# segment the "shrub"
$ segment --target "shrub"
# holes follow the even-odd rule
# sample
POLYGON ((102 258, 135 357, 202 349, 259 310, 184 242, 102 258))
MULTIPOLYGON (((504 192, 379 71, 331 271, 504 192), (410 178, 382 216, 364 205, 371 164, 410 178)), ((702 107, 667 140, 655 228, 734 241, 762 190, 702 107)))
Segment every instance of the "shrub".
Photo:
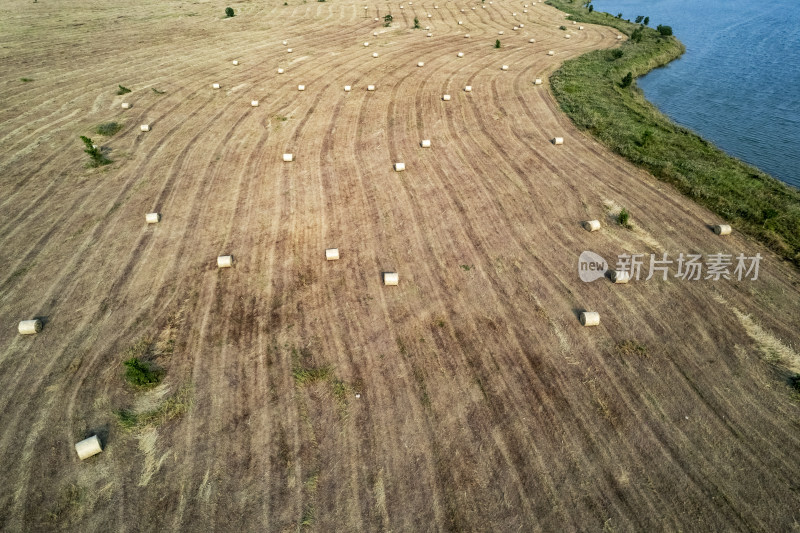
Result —
POLYGON ((20 81, 25 83, 26 82, 30 82, 35 81, 31 78, 23 77, 24 78, 20 78, 20 81))
POLYGON ((622 79, 620 85, 623 88, 629 87, 632 83, 633 79, 632 72, 628 72, 622 79))
POLYGON ((501 44, 499 38, 495 43, 494 48, 498 49, 501 48, 501 44))
POLYGON ((588 8, 589 13, 593 12, 594 8, 593 5, 590 4, 588 8))
POLYGON ((616 59, 620 59, 624 54, 623 50, 621 49, 613 49, 611 53, 612 58, 616 60, 616 59))
POLYGON ((629 221, 630 215, 626 208, 622 208, 620 212, 617 217, 618 223, 624 227, 630 228, 630 224, 629 221))
POLYGON ((414 20, 414 24, 413 29, 420 29, 419 21, 417 17, 415 17, 414 20))
POLYGON ((635 22, 636 24, 640 24, 644 18, 645 17, 640 15, 635 18, 635 22))
POLYGON ((85 147, 84 151, 90 156, 91 160, 90 166, 97 167, 111 163, 112 161, 105 156, 101 151, 93 142, 91 139, 85 136, 81 136, 80 139, 84 142, 85 147))
POLYGON ((391 24, 393 20, 393 18, 391 14, 388 14, 384 16, 384 27, 389 27, 391 24))
POLYGON ((125 374, 125 378, 130 384, 141 387, 146 387, 154 385, 161 381, 164 372, 159 369, 153 367, 149 362, 143 361, 137 357, 133 357, 123 362, 126 369, 125 374))
POLYGON ((649 19, 650 21, 649 17, 645 17, 643 21, 643 23, 646 27, 649 23, 649 19))
POLYGON ((566 26, 563 26, 563 25, 558 28, 561 30, 567 30, 566 26))
POLYGON ((643 32, 641 28, 637 28, 632 32, 630 36, 630 40, 637 43, 642 41, 643 32))
POLYGON ((122 128, 122 124, 115 122, 109 122, 98 125, 95 130, 97 134, 105 136, 111 136, 115 134, 122 128))
POLYGON ((226 17, 231 17, 235 16, 235 14, 233 8, 230 7, 226 7, 225 11, 226 17))
POLYGON ((130 89, 121 85, 118 85, 117 95, 122 95, 128 93, 132 92, 131 91, 130 89))
POLYGON ((659 25, 657 27, 657 31, 659 32, 661 36, 671 36, 673 33, 671 26, 659 25))
POLYGON ((623 14, 621 12, 617 14, 616 17, 616 18, 621 19, 622 19, 623 14))

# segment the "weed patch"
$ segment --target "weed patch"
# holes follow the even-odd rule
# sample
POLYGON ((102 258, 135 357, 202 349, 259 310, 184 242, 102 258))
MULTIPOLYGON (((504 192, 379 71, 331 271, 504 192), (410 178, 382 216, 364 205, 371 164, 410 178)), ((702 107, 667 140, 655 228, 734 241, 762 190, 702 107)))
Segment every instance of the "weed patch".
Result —
POLYGON ((96 127, 95 132, 100 135, 107 136, 112 136, 121 130, 123 125, 116 122, 108 122, 99 125, 96 127))
POLYGON ((132 92, 130 91, 132 90, 128 88, 121 85, 118 85, 117 95, 121 95, 132 92))
POLYGON ((183 386, 153 409, 148 411, 137 413, 127 409, 121 409, 114 411, 118 422, 122 427, 130 430, 141 429, 148 426, 153 427, 164 424, 174 419, 181 417, 191 408, 193 401, 193 388, 191 384, 183 386))

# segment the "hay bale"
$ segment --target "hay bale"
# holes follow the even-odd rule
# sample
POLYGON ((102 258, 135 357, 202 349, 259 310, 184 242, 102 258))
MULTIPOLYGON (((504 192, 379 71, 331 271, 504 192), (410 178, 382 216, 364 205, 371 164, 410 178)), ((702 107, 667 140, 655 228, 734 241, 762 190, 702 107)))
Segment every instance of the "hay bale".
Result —
POLYGON ((520 23, 519 26, 519 28, 524 28, 524 24, 520 23))
POLYGON ((519 27, 518 29, 518 26, 515 26, 511 29, 514 31, 518 31, 519 27))
POLYGON ((147 132, 150 131, 150 126, 146 124, 144 124, 140 126, 140 130, 143 132, 147 132))
POLYGON ((434 5, 434 9, 439 9, 438 5, 434 5))
POLYGON ((213 89, 220 89, 220 84, 218 83, 213 83, 212 86, 213 89))
POLYGON ((285 72, 283 68, 278 68, 277 71, 278 74, 283 74, 285 72))
POLYGON ((345 92, 349 92, 351 91, 351 87, 350 85, 346 85, 345 87, 344 85, 344 90, 345 92))
POLYGON ((426 37, 427 36, 428 37, 432 37, 432 33, 427 33, 426 37))
POLYGON ((19 322, 18 327, 18 332, 23 335, 28 335, 35 334, 40 332, 42 328, 42 324, 41 320, 37 319, 31 319, 29 320, 24 320, 19 322))
POLYGON ((305 89, 305 85, 298 85, 298 91, 304 91, 305 89))
POLYGON ((152 213, 147 213, 146 216, 146 223, 149 224, 155 224, 160 222, 161 218, 161 217, 160 213, 154 212, 152 213))
POLYGON ((450 101, 451 97, 449 94, 445 94, 442 96, 442 100, 445 101, 450 101))
POLYGON ((233 263, 233 255, 226 255, 224 256, 218 256, 217 261, 218 268, 228 268, 232 267, 233 263))
POLYGON ((576 21, 572 21, 572 24, 575 25, 578 23, 576 21))
POLYGON ((509 70, 509 69, 508 65, 502 65, 501 68, 501 70, 505 71, 509 70))
POLYGON ((422 148, 430 148, 431 146, 431 141, 428 139, 424 139, 426 140, 422 140, 420 144, 422 148))
POLYGON ((292 153, 284 153, 283 156, 283 161, 286 162, 290 162, 294 161, 294 157, 292 153))
POLYGON ((595 326, 599 325, 600 320, 599 313, 586 311, 585 312, 581 312, 580 317, 580 321, 583 326, 595 326))
POLYGON ((427 15, 428 18, 432 18, 432 15, 430 14, 427 15))
POLYGON ((238 60, 233 60, 232 63, 234 66, 238 66, 239 63, 238 60))
POLYGON ((383 275, 384 286, 394 286, 398 285, 399 281, 399 277, 398 273, 394 272, 384 272, 383 275))
POLYGON ((364 42, 364 46, 367 47, 369 46, 369 42, 364 42))
POLYGON ((462 21, 458 21, 458 25, 462 25, 464 23, 462 21))
POLYGON ((394 165, 394 169, 396 172, 400 172, 405 170, 405 164, 401 162, 396 162, 394 165))
POLYGON ((127 102, 123 102, 121 105, 122 109, 129 109, 131 108, 131 104, 127 102))
POLYGON ((580 26, 579 25, 578 30, 583 30, 584 28, 584 26, 580 26))
POLYGON ((583 221, 582 224, 583 228, 590 232, 596 231, 600 229, 601 229, 601 224, 599 220, 586 220, 588 221, 583 221))
POLYGON ((538 78, 537 77, 534 81, 534 84, 537 85, 542 85, 542 79, 538 78))
POLYGON ((367 87, 367 91, 375 91, 375 85, 368 85, 367 87))
POLYGON ((288 46, 288 42, 287 40, 283 40, 282 43, 282 45, 286 46, 287 44, 288 46))
POLYGON ((555 137, 554 139, 553 137, 552 143, 555 145, 563 145, 564 141, 565 140, 561 137, 555 137))
POLYGON ((525 9, 524 8, 523 13, 527 13, 528 11, 529 10, 525 9))
POLYGON ((458 52, 457 55, 457 57, 462 58, 464 57, 464 53, 462 52, 458 52))
POLYGON ((287 51, 287 53, 292 53, 293 51, 293 49, 292 48, 288 48, 287 51))
POLYGON ((418 67, 422 67, 424 66, 424 62, 418 62, 417 65, 418 67))
POLYGON ((332 249, 327 249, 325 250, 326 260, 330 261, 333 260, 338 260, 339 258, 339 252, 338 248, 330 248, 332 249))
POLYGON ((251 106, 254 107, 258 107, 259 105, 259 101, 257 100, 252 100, 251 102, 251 106))
POLYGON ((503 32, 502 30, 498 32, 498 35, 502 35, 504 34, 504 30, 503 32))
POLYGON ((621 35, 617 35, 616 39, 618 40, 622 40, 623 38, 623 36, 621 35))
POLYGON ((618 284, 626 284, 630 281, 631 277, 631 273, 628 271, 623 271, 609 270, 609 277, 613 283, 618 284))
POLYGON ((549 56, 554 56, 555 52, 553 50, 549 50, 547 54, 549 56))
POLYGON ((373 36, 377 36, 376 37, 378 36, 378 32, 373 32, 373 36))
POLYGON ((102 449, 100 441, 96 434, 75 444, 75 449, 80 460, 84 460, 102 452, 102 449))
POLYGON ((465 38, 469 38, 470 36, 470 34, 468 33, 464 35, 465 38))
POLYGON ((571 35, 570 34, 566 34, 564 37, 567 39, 571 38, 571 35))
POLYGON ((730 225, 715 225, 713 229, 715 234, 722 236, 731 234, 732 229, 730 225))
POLYGON ((468 85, 464 88, 465 93, 466 92, 472 92, 472 86, 468 85))
POLYGON ((373 52, 372 55, 373 58, 378 58, 379 56, 380 55, 376 52, 373 52))
POLYGON ((535 39, 533 38, 532 38, 527 42, 531 43, 535 43, 535 39))

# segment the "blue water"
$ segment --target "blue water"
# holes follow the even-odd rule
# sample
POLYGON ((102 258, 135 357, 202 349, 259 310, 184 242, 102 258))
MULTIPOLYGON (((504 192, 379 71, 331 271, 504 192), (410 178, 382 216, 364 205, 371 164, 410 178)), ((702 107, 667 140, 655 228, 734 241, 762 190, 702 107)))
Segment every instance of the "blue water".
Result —
POLYGON ((686 45, 686 53, 678 60, 639 79, 638 83, 649 100, 676 122, 691 129, 729 153, 796 187, 800 187, 800 2, 796 0, 746 0, 595 0, 595 9, 613 14, 622 13, 624 19, 634 20, 637 15, 650 16, 650 27, 662 24, 672 26, 674 34, 686 45))

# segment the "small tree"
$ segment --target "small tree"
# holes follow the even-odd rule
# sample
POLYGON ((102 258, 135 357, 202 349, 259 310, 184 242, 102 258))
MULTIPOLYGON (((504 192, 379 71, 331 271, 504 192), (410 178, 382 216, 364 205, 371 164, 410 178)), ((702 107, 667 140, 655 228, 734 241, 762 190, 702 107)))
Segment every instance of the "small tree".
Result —
POLYGON ((614 60, 619 59, 624 55, 624 52, 620 49, 614 49, 611 53, 611 54, 614 60))
POLYGON ((617 218, 619 224, 626 228, 630 228, 629 219, 630 215, 626 208, 622 208, 617 218))
POLYGON ((233 8, 230 7, 226 7, 225 11, 226 17, 231 17, 235 16, 235 14, 233 8))
POLYGON ((671 26, 659 25, 658 24, 657 29, 661 36, 671 36, 673 33, 671 26))
POLYGON ((501 44, 499 39, 497 39, 495 43, 494 48, 498 49, 501 48, 501 44))
POLYGON ((649 19, 650 21, 649 17, 645 17, 643 21, 643 23, 646 27, 649 23, 649 19))
POLYGON ((635 22, 636 24, 640 24, 644 18, 644 16, 640 16, 642 15, 636 17, 635 22))
POLYGON ((92 160, 90 164, 93 167, 97 167, 111 163, 112 161, 108 159, 94 143, 91 139, 85 136, 80 136, 80 138, 83 142, 85 146, 84 152, 89 155, 92 160))
POLYGON ((563 31, 567 29, 565 25, 564 27, 563 25, 558 28, 563 31))
POLYGON ((414 20, 414 24, 413 29, 420 29, 419 21, 417 17, 415 17, 414 20))
POLYGON ((642 40, 643 32, 641 28, 636 28, 632 33, 630 37, 631 41, 639 43, 642 40))
POLYGON ((621 19, 623 15, 621 12, 617 14, 616 18, 621 19))
POLYGON ((620 86, 623 88, 625 88, 631 85, 633 80, 632 72, 628 72, 622 79, 620 86))
POLYGON ((393 20, 393 18, 391 14, 388 14, 384 16, 384 27, 389 27, 391 24, 393 20))
POLYGON ((590 14, 592 11, 593 13, 594 8, 592 4, 590 4, 588 9, 590 14))
POLYGON ((143 361, 136 357, 132 357, 123 363, 126 368, 125 379, 134 386, 145 387, 155 385, 161 381, 163 373, 158 369, 154 369, 150 363, 143 361))

